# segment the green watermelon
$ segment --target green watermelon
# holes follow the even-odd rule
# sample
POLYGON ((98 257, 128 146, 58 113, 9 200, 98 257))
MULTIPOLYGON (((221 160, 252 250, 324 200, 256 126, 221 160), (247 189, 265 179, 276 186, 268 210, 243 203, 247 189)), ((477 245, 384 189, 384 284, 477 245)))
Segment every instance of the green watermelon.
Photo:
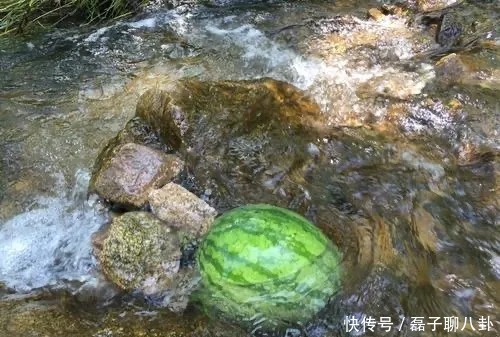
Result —
POLYGON ((198 248, 197 263, 201 278, 200 299, 207 311, 220 313, 224 318, 242 323, 246 321, 259 323, 264 327, 277 327, 285 324, 304 323, 315 315, 340 288, 341 263, 341 255, 337 248, 328 240, 320 230, 303 217, 289 210, 269 205, 258 204, 239 207, 218 217, 198 248))

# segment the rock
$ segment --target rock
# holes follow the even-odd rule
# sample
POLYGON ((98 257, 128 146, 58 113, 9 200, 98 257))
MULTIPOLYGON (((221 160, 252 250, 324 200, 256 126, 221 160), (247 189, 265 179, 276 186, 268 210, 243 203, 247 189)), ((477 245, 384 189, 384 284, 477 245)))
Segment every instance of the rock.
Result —
POLYGON ((436 41, 441 47, 435 51, 435 55, 443 55, 451 51, 471 50, 482 45, 485 41, 494 40, 494 34, 489 33, 495 30, 497 23, 494 17, 485 12, 483 8, 476 3, 471 1, 454 1, 451 7, 451 1, 438 1, 439 5, 432 9, 432 11, 416 16, 422 18, 415 20, 432 27, 437 26, 437 33, 434 34, 436 41))
POLYGON ((449 48, 457 44, 460 39, 464 29, 462 21, 462 16, 456 14, 456 13, 451 12, 445 14, 442 19, 437 37, 437 41, 442 47, 449 48))
POLYGON ((121 288, 128 291, 138 290, 147 295, 159 293, 168 289, 179 270, 181 254, 180 243, 176 232, 150 213, 144 212, 128 212, 114 219, 105 238, 102 242, 102 247, 97 254, 102 270, 109 280, 121 288))
POLYGON ((455 84, 461 82, 469 71, 466 65, 457 54, 453 53, 442 58, 437 62, 435 66, 436 72, 436 78, 441 82, 449 84, 455 84))
POLYGON ((382 20, 385 16, 379 9, 375 8, 372 8, 368 10, 368 17, 373 19, 377 21, 378 21, 382 20))
POLYGON ((392 4, 386 3, 381 6, 381 12, 385 15, 392 15, 399 16, 401 17, 406 15, 409 9, 405 8, 404 4, 392 4))
POLYGON ((117 204, 121 206, 139 208, 145 205, 149 193, 152 189, 160 187, 174 178, 183 168, 183 163, 180 159, 173 155, 168 155, 145 146, 132 143, 128 143, 111 148, 107 147, 98 159, 90 184, 89 190, 96 193, 113 204, 117 204))
POLYGON ((298 89, 288 83, 267 78, 258 80, 206 82, 195 80, 182 80, 177 82, 173 90, 150 89, 139 100, 136 111, 137 116, 143 118, 163 139, 167 143, 177 150, 183 146, 188 148, 203 130, 207 139, 225 133, 237 134, 248 133, 254 128, 280 128, 284 127, 296 131, 310 127, 314 125, 319 126, 324 121, 319 106, 298 89), (232 130, 225 130, 216 124, 217 119, 232 126, 232 130))
MULTIPOLYGON (((334 178, 340 175, 376 165, 384 165, 391 150, 380 146, 379 135, 370 135, 362 128, 345 132, 328 124, 327 119, 318 106, 301 91, 286 83, 269 79, 252 81, 203 82, 198 80, 181 80, 172 87, 150 90, 138 101, 137 114, 150 123, 166 143, 174 140, 187 168, 175 181, 197 195, 203 195, 204 199, 220 213, 243 204, 266 203, 289 208, 303 214, 310 211, 317 224, 328 232, 338 231, 344 233, 342 218, 338 213, 338 209, 349 210, 353 207, 350 201, 350 191, 355 188, 350 181, 334 178), (333 195, 333 206, 324 195, 333 195)), ((345 225, 350 226, 346 220, 345 225)))
POLYGON ((394 98, 402 100, 409 100, 412 96, 420 94, 430 78, 434 77, 434 73, 430 72, 421 74, 399 71, 386 72, 384 75, 374 77, 359 86, 357 91, 358 97, 374 97, 378 96, 394 98))
POLYGON ((128 143, 133 143, 145 146, 165 152, 169 152, 171 149, 166 146, 148 124, 138 117, 134 117, 128 121, 124 127, 112 140, 111 138, 99 155, 95 167, 98 168, 100 163, 104 158, 109 157, 109 152, 121 145, 128 143))
POLYGON ((200 280, 199 276, 195 270, 191 268, 182 268, 179 272, 174 279, 169 289, 161 294, 162 298, 161 305, 169 309, 174 312, 183 312, 187 307, 189 302, 190 296, 193 292, 198 286, 200 280))
POLYGON ((82 302, 69 294, 51 293, 46 294, 37 292, 0 300, 0 327, 2 336, 17 337, 37 336, 56 337, 66 337, 70 336, 79 337, 105 337, 114 336, 143 337, 147 336, 164 337, 216 336, 221 337, 248 336, 245 332, 235 326, 209 320, 199 311, 191 311, 182 316, 167 310, 161 310, 153 311, 150 304, 134 300, 134 305, 103 305, 102 301, 97 304, 82 302))
POLYGON ((494 68, 492 61, 479 58, 476 56, 452 53, 442 58, 436 62, 435 67, 436 77, 441 84, 448 85, 466 85, 471 87, 475 86, 486 89, 497 90, 500 88, 500 70, 494 68))
POLYGON ((152 213, 171 226, 177 228, 187 235, 191 238, 199 237, 205 233, 212 223, 217 213, 215 209, 180 185, 173 183, 169 183, 160 189, 151 191, 148 198, 152 213))
MULTIPOLYGON (((340 128, 328 125, 318 106, 299 90, 285 83, 268 79, 254 81, 203 82, 196 80, 177 81, 177 86, 151 90, 138 103, 137 114, 150 123, 166 142, 174 135, 178 149, 188 169, 175 181, 197 195, 203 195, 205 200, 220 213, 243 204, 266 203, 294 210, 312 220, 340 247, 358 245, 357 234, 353 229, 352 215, 373 212, 366 205, 366 200, 374 200, 389 207, 391 214, 399 214, 401 202, 391 198, 380 187, 399 179, 413 183, 426 178, 427 173, 416 170, 397 156, 399 150, 382 135, 365 128, 340 128), (383 173, 377 175, 376 183, 366 176, 374 167, 388 167, 383 173)), ((432 69, 422 69, 422 74, 402 74, 394 69, 386 72, 391 79, 408 76, 401 79, 408 89, 395 80, 392 89, 396 94, 404 88, 411 95, 415 87, 420 91, 422 79, 433 74, 432 69)))
POLYGON ((417 0, 417 7, 418 11, 423 12, 427 12, 441 10, 451 6, 456 5, 464 1, 462 0, 417 0))
POLYGON ((108 237, 109 233, 109 226, 104 228, 103 228, 96 232, 92 234, 91 239, 92 246, 94 247, 94 253, 97 257, 98 256, 102 250, 105 239, 108 237))
POLYGON ((215 82, 190 79, 176 82, 174 87, 149 90, 139 99, 136 114, 149 123, 165 142, 176 148, 186 163, 188 175, 176 181, 198 195, 202 195, 207 190, 212 191, 207 199, 214 208, 221 211, 246 203, 258 203, 265 202, 276 204, 276 194, 287 197, 278 199, 282 207, 287 198, 293 199, 296 193, 302 194, 300 187, 286 179, 287 172, 299 172, 303 164, 315 156, 306 152, 311 143, 315 143, 328 128, 325 116, 317 104, 297 88, 284 82, 266 78, 252 81, 223 81, 215 82))
POLYGON ((125 127, 123 128, 111 142, 112 144, 114 140, 115 147, 120 144, 131 143, 142 145, 165 152, 169 152, 171 150, 163 144, 157 134, 153 131, 151 127, 141 119, 137 117, 134 117, 126 123, 125 127))

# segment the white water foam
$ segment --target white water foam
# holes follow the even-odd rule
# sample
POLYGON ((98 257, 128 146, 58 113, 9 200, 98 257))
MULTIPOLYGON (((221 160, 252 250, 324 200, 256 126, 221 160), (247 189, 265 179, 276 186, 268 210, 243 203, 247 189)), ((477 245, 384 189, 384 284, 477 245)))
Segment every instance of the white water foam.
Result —
MULTIPOLYGON (((205 49, 208 55, 213 54, 203 66, 209 79, 248 79, 267 76, 288 82, 309 93, 314 98, 323 110, 332 116, 332 122, 336 123, 370 114, 383 118, 386 112, 379 107, 366 105, 366 101, 359 97, 359 87, 365 84, 370 88, 379 88, 373 95, 386 92, 386 86, 391 89, 392 97, 419 95, 427 82, 434 77, 432 67, 418 69, 413 71, 402 69, 394 62, 383 64, 371 61, 375 56, 368 51, 357 53, 355 58, 349 52, 324 58, 308 52, 303 53, 291 47, 275 41, 256 25, 252 15, 214 17, 200 16, 195 13, 172 11, 157 13, 138 21, 121 22, 107 28, 127 30, 128 34, 134 36, 143 29, 149 30, 170 28, 192 45, 205 49), (217 51, 212 47, 218 46, 217 51)), ((414 55, 411 35, 404 19, 390 16, 381 22, 376 22, 354 18, 348 18, 352 23, 337 33, 348 41, 354 30, 362 35, 366 32, 375 39, 371 43, 376 43, 377 55, 390 54, 392 59, 407 60, 414 55), (392 30, 405 32, 405 34, 389 34, 392 30)), ((106 38, 107 30, 102 28, 85 38, 84 43, 106 38)), ((96 55, 108 52, 106 44, 101 44, 90 47, 96 55)), ((137 36, 137 41, 132 42, 138 55, 141 51, 143 37, 137 36)))
MULTIPOLYGON (((204 32, 197 32, 197 36, 206 34, 208 38, 215 37, 220 40, 219 45, 235 45, 241 50, 240 59, 243 63, 241 69, 236 66, 221 68, 221 76, 228 76, 224 72, 225 68, 242 70, 244 77, 267 76, 292 83, 300 89, 308 91, 316 100, 324 112, 330 113, 334 121, 342 120, 353 114, 362 116, 368 113, 385 113, 381 111, 374 111, 375 107, 368 107, 358 95, 359 87, 373 79, 378 81, 369 87, 380 85, 386 85, 393 88, 391 94, 397 96, 400 92, 408 96, 420 94, 426 83, 434 77, 432 67, 421 66, 416 72, 407 72, 388 64, 373 64, 367 61, 353 64, 349 54, 336 56, 329 60, 311 55, 303 55, 272 40, 252 24, 245 24, 227 29, 225 22, 207 24, 204 32), (259 73, 255 74, 257 68, 259 73)), ((403 43, 397 40, 398 55, 402 55, 400 59, 406 59, 411 52, 409 43, 403 43)), ((384 92, 385 86, 378 91, 384 92)), ((371 57, 366 55, 367 60, 371 57)))
POLYGON ((156 20, 153 16, 153 18, 148 18, 141 20, 127 23, 127 25, 133 28, 152 28, 156 26, 156 20))
POLYGON ((27 291, 66 280, 75 280, 83 282, 91 279, 95 261, 91 249, 91 234, 99 229, 105 220, 85 199, 89 176, 88 172, 78 171, 76 177, 76 186, 71 196, 49 197, 40 197, 37 201, 37 208, 31 209, 12 218, 5 223, 0 225, 0 281, 18 291, 27 291))

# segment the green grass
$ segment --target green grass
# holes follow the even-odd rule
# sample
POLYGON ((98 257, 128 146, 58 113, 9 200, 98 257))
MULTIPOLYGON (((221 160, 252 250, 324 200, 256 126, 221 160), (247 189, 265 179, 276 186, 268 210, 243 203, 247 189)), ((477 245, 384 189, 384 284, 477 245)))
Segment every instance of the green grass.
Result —
POLYGON ((71 18, 82 20, 86 22, 93 22, 105 19, 120 17, 131 13, 138 10, 147 0, 44 0, 0 0, 0 36, 12 32, 23 32, 30 26, 35 24, 44 25, 54 25, 66 19, 71 18))

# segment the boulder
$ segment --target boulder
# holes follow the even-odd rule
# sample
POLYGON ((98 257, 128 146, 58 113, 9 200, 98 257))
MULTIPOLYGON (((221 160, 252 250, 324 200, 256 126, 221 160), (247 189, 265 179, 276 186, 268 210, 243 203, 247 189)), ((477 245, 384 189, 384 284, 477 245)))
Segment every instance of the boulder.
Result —
POLYGON ((141 208, 146 204, 148 195, 151 190, 162 186, 173 179, 183 168, 183 163, 178 157, 161 152, 142 145, 131 143, 127 143, 112 147, 110 146, 105 148, 99 157, 90 184, 89 192, 94 192, 111 203, 126 207, 141 208))
POLYGON ((133 143, 146 146, 155 149, 159 150, 163 152, 167 152, 171 151, 160 139, 158 135, 153 131, 151 127, 140 118, 138 117, 134 117, 127 122, 125 126, 117 135, 117 136, 110 141, 110 147, 115 147, 121 144, 129 143, 133 143))
POLYGON ((195 238, 204 234, 211 225, 217 213, 215 209, 180 185, 173 183, 169 183, 160 189, 154 190, 150 192, 148 200, 153 214, 171 226, 181 230, 189 238, 195 238))
POLYGON ((221 211, 246 203, 269 203, 284 206, 298 194, 304 193, 299 186, 287 179, 287 173, 300 171, 314 155, 308 151, 311 145, 321 138, 324 130, 329 128, 326 118, 317 104, 303 92, 288 83, 267 78, 248 81, 201 81, 193 79, 176 81, 173 86, 148 90, 138 101, 136 114, 147 122, 160 136, 164 142, 175 148, 186 163, 186 172, 188 176, 176 181, 198 195, 204 195, 213 207, 221 211))
POLYGON ((383 20, 385 16, 382 11, 376 8, 370 8, 368 11, 368 17, 374 19, 375 21, 379 21, 383 20))
POLYGON ((93 240, 102 271, 110 281, 126 291, 140 291, 147 295, 160 293, 169 289, 180 267, 181 249, 177 232, 148 212, 128 212, 114 219, 106 233, 101 233, 93 240))
POLYGON ((290 136, 296 133, 307 130, 311 126, 321 127, 325 120, 318 105, 311 99, 293 85, 280 81, 268 78, 258 80, 240 81, 221 81, 215 82, 195 80, 191 79, 178 81, 174 88, 158 89, 150 89, 141 96, 137 105, 136 114, 148 123, 162 138, 165 142, 177 150, 195 145, 202 138, 212 140, 212 144, 205 144, 205 147, 215 146, 216 137, 232 135, 236 137, 240 135, 253 133, 262 134, 269 130, 274 133, 278 131, 290 136))
MULTIPOLYGON (((289 84, 273 80, 206 82, 192 79, 176 82, 174 86, 152 89, 139 99, 136 113, 151 125, 164 141, 176 145, 179 154, 186 164, 186 169, 175 181, 205 200, 220 213, 243 204, 266 203, 294 210, 310 219, 322 229, 338 246, 357 245, 357 233, 354 229, 352 215, 373 212, 366 200, 382 200, 379 204, 389 205, 391 214, 398 214, 400 203, 378 188, 386 183, 392 186, 395 174, 400 178, 416 184, 426 172, 416 172, 398 157, 401 150, 382 134, 366 128, 344 128, 328 124, 327 119, 318 106, 301 91, 289 84), (370 175, 374 166, 387 168, 383 173, 377 172, 375 186, 370 175)), ((411 78, 413 85, 408 88, 410 96, 413 87, 419 88, 419 76, 411 78)))

